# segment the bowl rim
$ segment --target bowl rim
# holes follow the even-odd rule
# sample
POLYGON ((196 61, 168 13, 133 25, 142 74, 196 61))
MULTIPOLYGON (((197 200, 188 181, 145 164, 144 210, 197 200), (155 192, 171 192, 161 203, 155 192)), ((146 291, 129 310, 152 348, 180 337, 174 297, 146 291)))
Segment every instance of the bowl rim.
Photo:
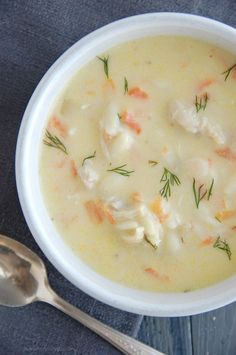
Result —
MULTIPOLYGON (((148 13, 129 17, 113 22, 94 31, 82 38, 60 56, 49 69, 38 84, 28 104, 22 119, 17 141, 15 164, 16 181, 18 194, 23 213, 30 230, 37 243, 47 257, 60 273, 74 285, 91 296, 107 304, 126 311, 140 314, 156 316, 185 316, 205 312, 233 302, 236 298, 236 275, 210 287, 187 293, 156 293, 137 290, 126 287, 110 281, 93 271, 76 257, 79 266, 85 274, 76 272, 72 268, 69 260, 74 261, 71 250, 64 245, 58 233, 57 235, 60 251, 55 248, 50 240, 46 238, 46 234, 56 232, 49 225, 43 226, 44 222, 33 202, 38 203, 31 194, 32 174, 29 168, 29 151, 32 146, 32 133, 35 126, 33 121, 41 102, 46 99, 42 97, 48 89, 60 70, 66 66, 78 53, 87 48, 90 44, 99 40, 102 42, 107 34, 123 30, 123 36, 129 28, 137 28, 145 24, 157 22, 161 24, 175 23, 184 28, 198 26, 207 33, 218 35, 222 33, 236 44, 236 29, 214 20, 196 15, 167 12, 162 13, 148 13), (86 276, 91 275, 91 279, 86 276)), ((37 165, 33 165, 34 173, 37 165)))

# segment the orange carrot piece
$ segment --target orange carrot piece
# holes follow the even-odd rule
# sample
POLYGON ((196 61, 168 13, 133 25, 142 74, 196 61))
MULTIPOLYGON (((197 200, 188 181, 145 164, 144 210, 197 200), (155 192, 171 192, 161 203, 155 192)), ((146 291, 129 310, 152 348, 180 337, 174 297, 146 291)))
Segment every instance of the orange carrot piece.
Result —
POLYGON ((121 119, 123 123, 127 125, 127 126, 133 130, 138 134, 142 133, 141 132, 141 127, 138 122, 134 119, 132 114, 125 111, 121 115, 121 119))
POLYGON ((236 68, 234 68, 232 72, 231 79, 232 77, 235 81, 236 79, 236 68))
POLYGON ((161 153, 161 154, 165 156, 166 155, 168 154, 169 150, 169 149, 166 145, 164 146, 163 147, 161 153))
POLYGON ((138 99, 146 99, 148 98, 148 94, 145 91, 138 87, 134 87, 132 88, 128 91, 128 95, 134 97, 138 99))
POLYGON ((90 200, 85 203, 85 207, 89 215, 96 223, 101 224, 106 218, 110 224, 114 224, 117 222, 116 221, 114 217, 108 207, 104 205, 102 201, 99 200, 97 201, 90 200))
POLYGON ((89 215, 96 223, 101 224, 104 220, 104 213, 102 209, 101 209, 96 201, 90 200, 85 203, 85 207, 89 215))
POLYGON ((233 226, 232 229, 234 231, 236 231, 236 226, 233 226))
POLYGON ((210 236, 205 239, 200 243, 200 246, 208 246, 212 244, 213 244, 213 243, 215 240, 215 238, 210 236))
POLYGON ((163 281, 170 281, 170 280, 169 276, 165 275, 161 275, 158 271, 150 267, 149 268, 145 268, 144 271, 150 275, 154 277, 158 278, 163 281))
POLYGON ((149 268, 145 268, 145 270, 144 271, 149 274, 156 277, 159 277, 160 275, 158 271, 150 267, 149 268))
POLYGON ((142 200, 141 194, 138 192, 134 192, 131 196, 132 201, 135 202, 141 202, 142 200))
POLYGON ((201 82, 198 86, 198 91, 201 91, 207 87, 215 83, 217 81, 214 79, 208 78, 210 79, 207 79, 201 82))
POLYGON ((107 219, 110 224, 115 224, 116 222, 115 218, 114 217, 109 209, 109 208, 106 207, 104 213, 105 211, 105 215, 107 219))
POLYGON ((61 160, 60 158, 60 161, 56 163, 56 167, 59 168, 60 168, 64 167, 67 161, 67 159, 66 158, 62 158, 61 160))
POLYGON ((216 213, 215 216, 218 220, 222 222, 223 221, 231 218, 235 216, 236 216, 236 209, 232 210, 227 210, 221 211, 216 213))
POLYGON ((104 91, 105 90, 113 90, 115 89, 115 85, 114 81, 110 78, 108 80, 107 78, 103 86, 104 91))
POLYGON ((74 160, 70 160, 70 164, 71 172, 73 177, 76 177, 78 174, 75 162, 74 160))
POLYGON ((57 129, 61 136, 65 137, 67 134, 67 127, 60 121, 58 117, 54 115, 51 121, 52 126, 56 129, 57 129))
POLYGON ((236 160, 236 153, 234 153, 231 149, 227 147, 228 148, 224 148, 216 150, 215 149, 215 153, 219 156, 226 159, 234 161, 236 160))
POLYGON ((153 213, 157 216, 160 221, 161 225, 162 224, 168 219, 169 215, 165 213, 164 212, 161 205, 162 200, 161 197, 158 196, 151 204, 150 207, 153 213))

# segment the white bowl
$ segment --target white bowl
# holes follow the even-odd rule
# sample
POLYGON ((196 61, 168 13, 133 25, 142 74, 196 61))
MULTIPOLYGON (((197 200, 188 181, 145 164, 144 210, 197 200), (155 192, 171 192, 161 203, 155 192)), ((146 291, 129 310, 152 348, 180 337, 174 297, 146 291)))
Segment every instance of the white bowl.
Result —
POLYGON ((68 81, 79 68, 100 53, 123 42, 137 38, 153 35, 176 35, 189 36, 211 42, 236 54, 236 30, 221 23, 205 18, 186 14, 168 13, 153 13, 127 18, 110 24, 90 34, 79 41, 63 54, 48 71, 40 82, 31 98, 24 115, 18 138, 16 156, 16 176, 18 193, 25 218, 36 241, 53 265, 69 280, 76 286, 93 297, 108 304, 126 311, 153 316, 181 316, 199 313, 220 307, 236 300, 236 275, 211 287, 188 293, 155 293, 136 290, 112 282, 98 274, 76 256, 60 237, 50 219, 40 190, 39 173, 39 153, 42 132, 50 110, 55 100, 68 81))

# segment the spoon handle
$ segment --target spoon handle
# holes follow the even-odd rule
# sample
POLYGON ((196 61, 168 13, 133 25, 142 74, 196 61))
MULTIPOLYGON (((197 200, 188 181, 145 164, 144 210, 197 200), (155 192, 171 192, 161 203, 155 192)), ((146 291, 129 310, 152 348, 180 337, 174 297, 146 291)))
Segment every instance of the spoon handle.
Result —
POLYGON ((163 355, 163 353, 159 352, 148 346, 108 326, 99 321, 83 312, 77 308, 73 306, 58 296, 54 291, 50 290, 50 294, 52 297, 43 298, 42 301, 49 303, 68 315, 77 320, 85 326, 99 335, 105 339, 109 342, 115 347, 125 354, 130 355, 163 355))

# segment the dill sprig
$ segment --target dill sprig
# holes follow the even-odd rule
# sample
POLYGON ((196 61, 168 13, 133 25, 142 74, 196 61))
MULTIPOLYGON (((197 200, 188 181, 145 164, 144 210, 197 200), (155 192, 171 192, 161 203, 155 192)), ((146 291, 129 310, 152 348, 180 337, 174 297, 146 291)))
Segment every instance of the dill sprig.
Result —
POLYGON ((121 175, 129 177, 132 172, 133 174, 134 170, 132 170, 130 171, 123 168, 127 166, 127 164, 123 164, 125 165, 122 165, 112 169, 108 169, 107 171, 112 172, 114 172, 121 175))
POLYGON ((213 177, 208 193, 207 200, 209 200, 212 195, 212 192, 214 184, 214 179, 213 177))
POLYGON ((226 81, 230 74, 233 69, 236 69, 236 63, 234 64, 229 68, 225 71, 220 74, 225 75, 224 81, 226 81))
POLYGON ((209 98, 207 93, 203 94, 205 95, 198 97, 199 96, 195 96, 195 104, 197 114, 200 110, 201 110, 205 111, 209 98))
POLYGON ((209 190, 206 187, 205 190, 201 190, 204 188, 204 184, 201 184, 196 190, 196 181, 194 177, 193 179, 193 188, 194 198, 196 205, 197 208, 199 208, 199 205, 202 199, 207 195, 207 200, 209 200, 212 195, 212 192, 214 184, 214 177, 212 180, 209 190))
POLYGON ((219 223, 223 223, 222 222, 216 215, 215 218, 219 223))
POLYGON ((161 196, 162 196, 168 200, 168 199, 171 195, 171 186, 173 186, 176 184, 177 186, 180 185, 180 181, 178 177, 169 170, 166 168, 164 168, 164 171, 162 176, 160 182, 165 182, 164 186, 163 187, 160 191, 161 196))
POLYGON ((225 251, 229 259, 230 261, 231 259, 232 252, 231 252, 229 244, 224 240, 221 239, 219 235, 213 246, 215 248, 217 248, 221 250, 225 251))
POLYGON ((124 96, 127 92, 128 94, 128 82, 126 77, 124 77, 124 96))
POLYGON ((148 163, 152 166, 154 166, 158 164, 160 162, 152 160, 148 160, 148 163))
POLYGON ((68 155, 68 154, 67 150, 65 146, 62 142, 56 135, 52 135, 48 130, 46 130, 45 137, 46 137, 43 141, 44 144, 50 147, 52 147, 60 150, 64 153, 68 155))
POLYGON ((104 71, 107 78, 108 80, 109 78, 109 68, 108 64, 109 60, 109 56, 105 57, 106 56, 102 57, 97 56, 98 59, 103 62, 104 71))
POLYGON ((204 184, 201 184, 198 189, 198 192, 196 189, 196 181, 194 177, 193 179, 193 189, 194 197, 197 209, 198 207, 199 209, 199 205, 201 201, 206 195, 207 193, 207 188, 203 193, 202 190, 203 186, 204 188, 204 184))
POLYGON ((83 166, 86 160, 95 158, 96 156, 96 151, 93 151, 95 152, 91 155, 84 158, 82 162, 82 166, 83 166))
POLYGON ((157 249, 157 245, 153 244, 147 237, 145 234, 144 237, 145 241, 151 245, 154 249, 157 249))

